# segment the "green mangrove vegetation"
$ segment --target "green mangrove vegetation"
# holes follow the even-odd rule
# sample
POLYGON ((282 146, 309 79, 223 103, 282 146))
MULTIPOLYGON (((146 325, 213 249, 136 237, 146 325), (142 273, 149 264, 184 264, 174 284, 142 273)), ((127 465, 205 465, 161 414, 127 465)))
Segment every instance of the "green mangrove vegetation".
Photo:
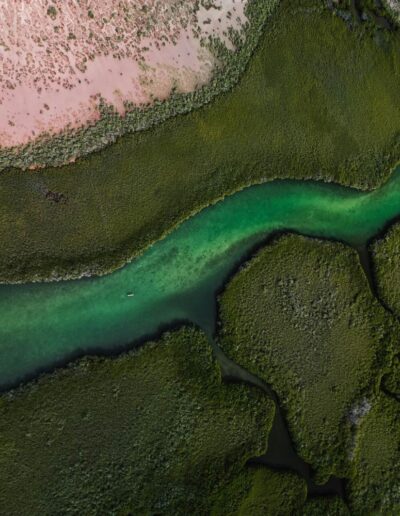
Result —
MULTIPOLYGON (((212 356, 208 341, 202 333, 192 328, 183 328, 178 331, 165 334, 159 342, 148 343, 140 350, 112 359, 88 358, 18 390, 3 395, 0 400, 0 513, 9 516, 65 514, 210 514, 228 488, 240 478, 241 499, 237 499, 237 505, 258 503, 261 482, 271 482, 282 491, 281 482, 260 473, 244 473, 246 460, 265 451, 268 433, 274 414, 274 405, 261 390, 247 386, 222 384, 219 370, 212 356)), ((304 496, 304 487, 298 479, 296 489, 304 496)))
POLYGON ((373 263, 376 286, 378 294, 385 304, 398 316, 400 316, 400 223, 395 223, 389 228, 385 234, 377 238, 370 246, 370 251, 373 263))
POLYGON ((393 358, 390 370, 385 375, 382 379, 382 387, 385 392, 389 395, 400 401, 400 355, 398 354, 393 358))
MULTIPOLYGON (((47 168, 30 173, 15 169, 4 170, 1 175, 0 196, 0 280, 15 281, 106 272, 124 263, 194 212, 224 196, 248 185, 276 178, 314 178, 367 188, 376 187, 386 179, 399 154, 400 109, 398 99, 400 80, 400 33, 377 28, 366 31, 360 24, 351 29, 319 0, 282 0, 270 16, 259 39, 259 43, 238 85, 209 104, 186 115, 172 118, 150 130, 124 136, 109 148, 61 168, 47 168)), ((256 9, 264 2, 255 2, 256 9)))
POLYGON ((400 509, 400 494, 399 490, 400 476, 400 406, 398 401, 382 394, 375 399, 368 414, 361 420, 355 443, 352 476, 349 493, 354 514, 397 514, 400 509))
POLYGON ((351 513, 345 502, 341 498, 337 497, 328 497, 321 497, 310 499, 299 512, 297 516, 350 516, 351 513))
POLYGON ((263 249, 235 275, 220 298, 220 311, 221 325, 219 339, 222 349, 237 363, 270 384, 277 393, 287 416, 288 425, 296 448, 301 457, 315 469, 318 479, 326 480, 331 473, 341 477, 350 477, 352 470, 351 452, 359 419, 367 412, 380 386, 381 377, 389 369, 393 353, 398 347, 399 326, 373 296, 359 262, 357 253, 341 244, 291 235, 280 238, 263 249))
POLYGON ((246 516, 250 515, 261 516, 282 516, 294 513, 305 505, 307 494, 306 483, 294 473, 273 471, 265 467, 249 467, 236 476, 231 483, 226 486, 224 490, 219 493, 219 498, 213 507, 211 516, 246 516))

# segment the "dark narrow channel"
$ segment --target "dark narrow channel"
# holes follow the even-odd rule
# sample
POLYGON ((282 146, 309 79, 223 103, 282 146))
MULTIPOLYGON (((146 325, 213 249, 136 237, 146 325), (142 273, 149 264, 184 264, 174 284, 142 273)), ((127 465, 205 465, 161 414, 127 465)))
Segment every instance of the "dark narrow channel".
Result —
POLYGON ((234 362, 226 356, 214 340, 210 338, 210 343, 220 367, 224 381, 228 382, 243 383, 262 389, 270 399, 274 402, 275 408, 275 415, 272 427, 268 437, 268 444, 267 451, 264 455, 250 459, 247 465, 263 465, 271 468, 275 470, 292 471, 296 473, 304 479, 307 485, 307 489, 308 497, 325 496, 330 496, 335 495, 340 496, 346 503, 345 490, 345 480, 339 477, 331 476, 325 484, 320 485, 315 482, 313 478, 313 469, 302 459, 301 459, 295 450, 277 394, 270 385, 266 383, 256 376, 234 362))

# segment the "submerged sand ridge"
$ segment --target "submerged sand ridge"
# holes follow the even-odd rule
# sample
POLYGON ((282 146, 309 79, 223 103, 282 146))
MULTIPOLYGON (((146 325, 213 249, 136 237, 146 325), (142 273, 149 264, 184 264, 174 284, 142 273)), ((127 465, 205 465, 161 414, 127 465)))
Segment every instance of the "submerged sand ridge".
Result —
POLYGON ((244 12, 247 0, 217 0, 200 2, 183 0, 104 0, 100 3, 89 0, 79 2, 72 0, 4 0, 0 5, 0 148, 8 148, 27 144, 44 135, 56 135, 66 130, 77 129, 96 122, 101 116, 100 105, 104 103, 113 107, 123 117, 128 105, 138 106, 149 105, 156 99, 165 99, 174 91, 187 93, 209 82, 217 62, 211 51, 204 45, 211 36, 220 38, 228 47, 232 47, 228 34, 230 29, 240 30, 247 20, 244 12))

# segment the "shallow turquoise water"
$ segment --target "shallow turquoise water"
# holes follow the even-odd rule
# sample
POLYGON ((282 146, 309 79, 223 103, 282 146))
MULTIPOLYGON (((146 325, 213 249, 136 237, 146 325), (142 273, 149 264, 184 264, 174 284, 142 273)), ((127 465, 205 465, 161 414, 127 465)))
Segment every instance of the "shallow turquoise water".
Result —
POLYGON ((147 335, 155 333, 163 326, 177 320, 189 320, 199 324, 207 331, 212 331, 215 308, 215 293, 223 284, 230 271, 255 245, 273 231, 292 230, 308 235, 337 239, 356 247, 362 246, 392 219, 400 214, 400 167, 380 190, 364 192, 329 184, 307 181, 277 181, 247 188, 204 210, 182 224, 168 236, 155 244, 131 264, 105 277, 56 283, 0 286, 0 387, 11 385, 59 362, 63 363, 71 357, 101 350, 118 350, 147 335))

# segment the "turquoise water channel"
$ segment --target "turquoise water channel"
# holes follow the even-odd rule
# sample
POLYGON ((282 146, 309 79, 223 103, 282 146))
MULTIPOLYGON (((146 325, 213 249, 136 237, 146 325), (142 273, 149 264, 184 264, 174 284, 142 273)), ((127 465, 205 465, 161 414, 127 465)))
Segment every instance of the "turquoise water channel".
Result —
POLYGON ((157 242, 134 261, 123 268, 103 277, 63 282, 0 286, 0 387, 5 388, 76 356, 103 351, 118 351, 145 337, 156 333, 164 326, 180 320, 190 320, 212 333, 215 316, 215 295, 236 265, 272 231, 291 230, 307 235, 341 240, 357 248, 361 247, 391 220, 400 214, 400 167, 393 172, 390 180, 378 190, 366 192, 331 184, 308 181, 276 181, 247 188, 205 209, 183 223, 165 238, 157 242))

